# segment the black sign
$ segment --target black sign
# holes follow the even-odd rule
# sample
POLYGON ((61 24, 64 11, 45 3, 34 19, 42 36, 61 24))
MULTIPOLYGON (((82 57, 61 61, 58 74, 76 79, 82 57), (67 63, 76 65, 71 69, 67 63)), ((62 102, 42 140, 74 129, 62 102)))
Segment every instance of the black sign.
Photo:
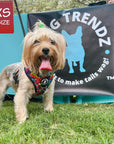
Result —
POLYGON ((28 14, 28 26, 31 30, 35 22, 39 19, 43 21, 47 26, 58 32, 62 33, 65 38, 67 43, 66 56, 66 64, 64 69, 56 72, 55 77, 56 84, 55 87, 55 95, 71 95, 75 94, 80 95, 101 95, 114 96, 114 39, 114 4, 109 4, 111 5, 106 5, 91 7, 73 9, 56 11, 37 13, 32 14, 28 14))

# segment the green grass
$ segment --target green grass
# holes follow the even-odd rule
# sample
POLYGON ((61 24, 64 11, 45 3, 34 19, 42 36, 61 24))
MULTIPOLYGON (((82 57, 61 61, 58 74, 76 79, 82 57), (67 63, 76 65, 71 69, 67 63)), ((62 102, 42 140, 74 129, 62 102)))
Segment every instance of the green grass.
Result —
POLYGON ((8 102, 4 102, 4 106, 0 109, 0 144, 114 144, 114 104, 83 104, 79 105, 75 104, 54 104, 54 112, 50 113, 44 112, 42 103, 32 102, 29 103, 28 106, 29 119, 24 123, 20 125, 18 123, 15 119, 14 109, 13 105, 14 105, 12 101, 6 101, 8 102))

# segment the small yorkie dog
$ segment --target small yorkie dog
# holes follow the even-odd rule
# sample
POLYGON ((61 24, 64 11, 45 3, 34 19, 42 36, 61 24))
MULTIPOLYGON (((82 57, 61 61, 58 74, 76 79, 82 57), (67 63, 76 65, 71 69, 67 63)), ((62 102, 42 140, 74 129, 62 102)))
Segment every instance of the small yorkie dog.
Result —
POLYGON ((41 22, 36 22, 35 26, 33 31, 27 32, 29 33, 25 36, 24 43, 22 58, 22 62, 9 65, 3 69, 0 75, 0 105, 1 105, 7 89, 8 87, 12 87, 15 91, 15 95, 14 99, 15 107, 14 107, 17 120, 21 123, 23 122, 28 118, 26 105, 27 106, 29 99, 36 95, 43 95, 44 110, 49 111, 53 111, 53 104, 54 82, 54 72, 59 69, 63 69, 64 68, 65 60, 65 55, 66 43, 64 38, 61 34, 54 31, 47 27, 46 26, 45 24, 40 21, 41 22))

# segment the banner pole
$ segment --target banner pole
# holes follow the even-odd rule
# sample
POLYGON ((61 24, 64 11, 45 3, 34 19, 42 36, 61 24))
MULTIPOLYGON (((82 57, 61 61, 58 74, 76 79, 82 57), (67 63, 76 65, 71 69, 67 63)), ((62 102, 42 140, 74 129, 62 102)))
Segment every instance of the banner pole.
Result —
POLYGON ((24 37, 25 37, 26 33, 25 35, 25 32, 22 20, 18 7, 16 0, 14 0, 17 12, 18 12, 18 14, 21 25, 24 37))

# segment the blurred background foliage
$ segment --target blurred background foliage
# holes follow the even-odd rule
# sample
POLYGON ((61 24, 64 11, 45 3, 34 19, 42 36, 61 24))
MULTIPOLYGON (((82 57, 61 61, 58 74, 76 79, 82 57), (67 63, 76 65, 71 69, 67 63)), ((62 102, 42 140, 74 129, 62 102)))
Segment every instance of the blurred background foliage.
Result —
MULTIPOLYGON (((19 9, 20 13, 30 13, 42 11, 49 11, 56 10, 65 9, 76 8, 88 6, 89 3, 93 3, 103 1, 101 0, 17 0, 17 2, 19 9)), ((17 13, 16 8, 14 3, 14 13, 17 13)))

